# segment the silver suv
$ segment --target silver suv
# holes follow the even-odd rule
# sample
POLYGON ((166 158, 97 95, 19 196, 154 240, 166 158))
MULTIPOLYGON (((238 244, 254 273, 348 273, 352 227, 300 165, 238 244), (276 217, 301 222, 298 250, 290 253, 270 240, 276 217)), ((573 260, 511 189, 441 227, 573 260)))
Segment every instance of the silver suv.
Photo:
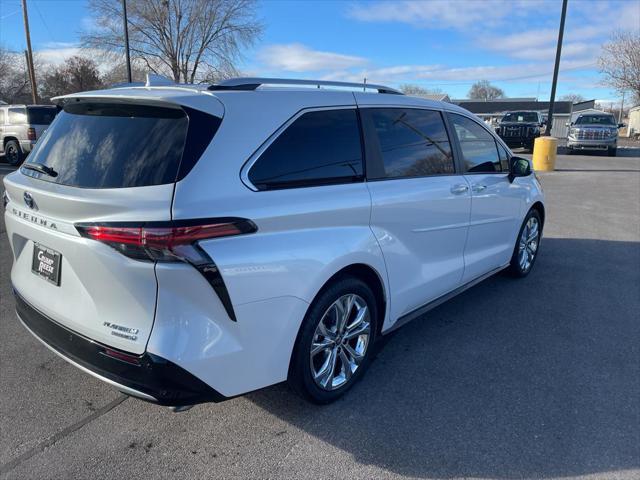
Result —
POLYGON ((617 152, 618 129, 624 124, 617 124, 613 115, 603 112, 596 114, 592 113, 579 115, 576 119, 568 125, 569 127, 567 146, 570 152, 581 150, 597 150, 606 151, 609 156, 616 156, 617 152))
POLYGON ((231 80, 212 86, 147 85, 69 95, 57 100, 62 109, 21 169, 5 177, 6 228, 14 258, 11 276, 19 318, 36 337, 68 361, 131 395, 164 405, 181 406, 227 398, 286 380, 306 398, 323 404, 339 397, 359 379, 372 359, 376 340, 481 280, 506 268, 517 278, 529 274, 537 257, 545 216, 543 191, 527 160, 513 156, 507 146, 474 115, 455 105, 409 97, 384 86, 252 78, 231 80))
POLYGON ((7 162, 11 165, 19 165, 30 152, 44 131, 54 119, 58 110, 56 106, 36 105, 0 105, 0 155, 4 154, 7 162))

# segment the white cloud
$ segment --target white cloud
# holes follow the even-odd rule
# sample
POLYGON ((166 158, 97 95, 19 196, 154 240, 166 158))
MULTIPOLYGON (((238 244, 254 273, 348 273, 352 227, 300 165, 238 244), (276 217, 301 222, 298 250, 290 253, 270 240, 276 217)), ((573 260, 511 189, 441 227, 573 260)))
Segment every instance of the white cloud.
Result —
POLYGON ((331 52, 313 50, 301 44, 293 43, 295 44, 283 44, 266 46, 259 52, 258 57, 267 67, 292 72, 312 72, 324 70, 345 69, 356 67, 361 67, 367 64, 367 60, 362 57, 347 55, 331 52))
POLYGON ((401 1, 365 2, 352 6, 347 12, 349 17, 366 22, 401 22, 424 28, 439 29, 451 28, 464 29, 471 26, 485 25, 494 25, 506 18, 514 15, 521 16, 528 12, 540 9, 539 2, 520 0, 505 2, 501 0, 432 0, 428 1, 412 0, 401 1))

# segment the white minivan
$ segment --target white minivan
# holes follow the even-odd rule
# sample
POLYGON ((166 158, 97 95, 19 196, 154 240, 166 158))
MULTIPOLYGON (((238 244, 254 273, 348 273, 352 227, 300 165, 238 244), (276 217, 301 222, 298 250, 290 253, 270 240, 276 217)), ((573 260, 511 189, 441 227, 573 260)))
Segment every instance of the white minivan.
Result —
POLYGON ((146 84, 63 96, 55 99, 61 110, 20 169, 4 178, 5 221, 14 260, 11 275, 19 319, 32 334, 64 359, 130 395, 159 404, 178 407, 228 398, 286 380, 308 400, 327 404, 346 392, 362 375, 371 360, 376 340, 472 285, 506 268, 516 277, 526 277, 536 260, 545 216, 542 190, 528 160, 513 156, 508 147, 474 115, 455 105, 405 96, 389 87, 336 82, 241 78, 210 86, 172 85, 150 78, 146 84))

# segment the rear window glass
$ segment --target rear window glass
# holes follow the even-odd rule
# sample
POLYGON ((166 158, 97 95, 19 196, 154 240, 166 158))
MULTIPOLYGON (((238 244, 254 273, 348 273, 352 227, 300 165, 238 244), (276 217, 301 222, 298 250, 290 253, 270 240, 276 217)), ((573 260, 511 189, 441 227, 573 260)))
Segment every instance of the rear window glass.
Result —
POLYGON ((170 183, 176 180, 187 135, 189 119, 183 110, 150 106, 115 104, 83 104, 65 106, 37 144, 36 148, 29 158, 29 163, 37 163, 53 169, 58 175, 52 176, 22 168, 23 173, 46 181, 83 188, 120 188, 156 185, 170 183))
POLYGON ((357 116, 355 109, 340 109, 306 113, 292 123, 265 151, 250 170, 249 179, 259 190, 312 186, 359 181, 363 176, 363 166, 360 134, 357 116))
POLYGON ((28 107, 27 110, 28 123, 36 125, 48 125, 52 122, 55 117, 57 112, 57 108, 37 107, 28 107))

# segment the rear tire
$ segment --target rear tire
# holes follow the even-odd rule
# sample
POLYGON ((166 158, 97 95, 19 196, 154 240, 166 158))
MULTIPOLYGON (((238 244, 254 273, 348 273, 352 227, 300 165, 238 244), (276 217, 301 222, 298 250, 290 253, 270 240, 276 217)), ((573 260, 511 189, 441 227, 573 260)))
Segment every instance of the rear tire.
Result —
POLYGON ((520 278, 527 276, 533 267, 538 255, 542 229, 542 222, 539 212, 535 209, 531 209, 525 218, 519 232, 508 270, 511 275, 515 277, 520 278))
POLYGON ((4 149, 5 151, 5 158, 8 164, 12 166, 17 166, 21 164, 24 159, 24 155, 21 148, 19 144, 16 140, 9 140, 6 144, 4 149))
POLYGON ((316 404, 327 404, 336 400, 346 393, 363 375, 371 362, 377 333, 378 317, 377 305, 371 288, 360 279, 350 276, 346 276, 337 280, 321 291, 311 305, 300 328, 292 355, 289 369, 288 382, 295 391, 304 398, 316 404))

